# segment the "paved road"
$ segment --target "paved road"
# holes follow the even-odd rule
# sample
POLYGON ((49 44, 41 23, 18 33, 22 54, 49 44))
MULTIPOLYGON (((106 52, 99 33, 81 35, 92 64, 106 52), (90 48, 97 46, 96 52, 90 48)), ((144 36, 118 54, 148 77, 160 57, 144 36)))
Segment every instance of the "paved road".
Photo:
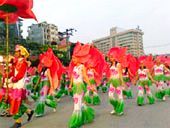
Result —
MULTIPOLYGON (((107 94, 101 93, 102 103, 100 106, 94 106, 94 107, 96 111, 96 117, 94 122, 90 124, 85 125, 81 128, 170 128, 170 98, 168 98, 166 102, 158 101, 153 105, 151 105, 147 104, 141 107, 137 106, 136 104, 136 100, 135 98, 131 99, 126 99, 125 114, 122 116, 110 115, 110 112, 112 108, 110 104, 108 102, 107 94)), ((22 128, 67 128, 67 123, 72 112, 73 108, 73 103, 71 98, 69 97, 63 97, 58 105, 57 111, 54 113, 51 109, 47 109, 47 111, 46 116, 39 118, 34 117, 34 118, 30 123, 26 123, 22 128)), ((14 121, 10 118, 0 118, 0 128, 8 128, 13 122, 14 121)), ((134 95, 136 96, 136 91, 134 91, 134 95)), ((136 90, 136 87, 133 89, 136 90)))

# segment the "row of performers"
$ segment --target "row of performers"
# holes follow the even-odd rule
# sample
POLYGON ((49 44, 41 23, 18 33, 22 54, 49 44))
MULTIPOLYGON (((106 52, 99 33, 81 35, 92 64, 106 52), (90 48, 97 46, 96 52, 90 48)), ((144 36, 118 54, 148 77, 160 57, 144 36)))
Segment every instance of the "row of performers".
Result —
POLYGON ((40 61, 38 67, 30 67, 30 62, 27 61, 29 54, 27 50, 22 46, 16 44, 15 53, 15 57, 8 60, 0 58, 1 65, 0 70, 1 77, 0 100, 0 108, 3 109, 1 116, 13 116, 15 123, 11 128, 17 128, 21 127, 22 116, 26 113, 28 117, 27 121, 30 121, 35 112, 37 118, 38 117, 43 116, 45 112, 45 106, 50 106, 55 112, 57 104, 56 98, 59 100, 64 95, 72 95, 74 102, 74 109, 68 125, 69 128, 75 128, 80 127, 84 124, 92 122, 95 117, 95 110, 88 105, 90 104, 99 105, 101 101, 97 91, 99 88, 104 92, 108 91, 110 104, 114 107, 110 114, 123 115, 124 109, 124 94, 128 98, 132 98, 131 84, 138 85, 138 89, 137 104, 141 106, 144 104, 144 94, 147 94, 149 104, 153 104, 155 101, 154 95, 151 93, 150 86, 154 83, 157 89, 155 95, 157 99, 165 100, 165 96, 170 95, 170 57, 158 56, 154 60, 152 56, 142 56, 138 58, 133 57, 131 54, 126 54, 126 48, 116 47, 111 48, 108 53, 109 63, 105 61, 105 58, 101 52, 96 48, 88 44, 82 45, 78 42, 77 42, 73 52, 72 59, 68 68, 63 67, 59 59, 54 54, 50 48, 44 53, 39 56, 40 61), (36 105, 35 110, 31 110, 28 106, 30 97, 36 101, 36 105), (2 60, 9 61, 9 72, 7 72, 3 65, 2 60), (165 90, 164 86, 165 81, 167 86, 165 90))

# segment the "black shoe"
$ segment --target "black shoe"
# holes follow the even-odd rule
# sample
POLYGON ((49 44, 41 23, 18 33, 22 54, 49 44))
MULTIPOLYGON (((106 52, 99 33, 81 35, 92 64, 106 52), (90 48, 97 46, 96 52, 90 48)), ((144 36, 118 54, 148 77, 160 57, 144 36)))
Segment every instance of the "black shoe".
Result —
POLYGON ((34 113, 34 110, 32 110, 28 115, 27 113, 28 117, 27 121, 29 122, 31 120, 34 113))
POLYGON ((16 122, 13 124, 14 125, 9 128, 21 128, 21 123, 16 123, 16 122))
POLYGON ((0 114, 1 117, 4 117, 8 114, 7 111, 2 111, 0 114))
POLYGON ((12 117, 12 115, 8 113, 7 113, 6 117, 12 117))

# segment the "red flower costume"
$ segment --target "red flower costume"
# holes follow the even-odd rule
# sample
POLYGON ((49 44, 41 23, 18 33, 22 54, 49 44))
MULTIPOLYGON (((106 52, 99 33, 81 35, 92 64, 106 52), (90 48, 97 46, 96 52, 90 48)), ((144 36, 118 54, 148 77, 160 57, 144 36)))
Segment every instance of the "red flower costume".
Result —
POLYGON ((32 11, 31 8, 32 10, 33 4, 33 0, 2 0, 2 2, 0 4, 0 19, 4 19, 2 20, 6 21, 6 17, 8 16, 8 23, 15 23, 18 19, 18 17, 25 18, 31 18, 36 20, 37 21, 36 17, 32 11))
POLYGON ((142 56, 138 58, 137 67, 138 67, 136 80, 138 80, 138 89, 137 104, 140 106, 144 104, 144 89, 146 92, 149 104, 154 104, 155 100, 153 96, 149 86, 153 85, 152 84, 152 80, 153 81, 152 77, 150 73, 153 67, 153 60, 152 56, 142 56))
POLYGON ((89 107, 82 103, 83 101, 83 97, 85 89, 85 86, 84 81, 88 83, 86 84, 90 84, 86 71, 86 69, 84 65, 88 60, 90 57, 90 53, 89 55, 90 49, 90 45, 87 44, 83 45, 81 45, 78 41, 75 47, 73 54, 71 64, 70 62, 70 68, 69 72, 71 77, 71 83, 69 88, 73 87, 72 88, 73 92, 74 104, 74 110, 70 119, 69 124, 69 128, 82 127, 80 126, 86 123, 92 122, 94 118, 94 110, 90 107, 89 107))
POLYGON ((111 67, 107 70, 106 74, 107 74, 108 81, 110 85, 109 92, 109 100, 112 106, 113 106, 113 111, 112 109, 111 114, 115 113, 119 115, 122 115, 124 111, 124 103, 122 90, 122 85, 124 84, 122 76, 122 66, 124 59, 126 55, 126 48, 116 47, 114 47, 110 49, 108 53, 108 56, 111 62, 111 67), (117 94, 117 97, 115 98, 114 94, 117 94))
POLYGON ((90 85, 87 86, 87 92, 85 94, 84 99, 86 103, 97 105, 101 103, 100 98, 98 94, 97 95, 97 91, 96 87, 100 85, 102 81, 102 76, 104 68, 105 62, 104 56, 103 55, 97 48, 91 47, 90 50, 89 55, 91 56, 87 62, 86 61, 85 65, 87 68, 87 74, 91 84, 96 89, 94 90, 95 89, 92 90, 90 85), (92 93, 94 94, 90 95, 90 91, 94 92, 92 93))
POLYGON ((40 55, 40 62, 38 66, 38 69, 40 73, 43 67, 45 67, 49 69, 50 71, 50 73, 51 79, 49 79, 50 81, 50 89, 49 93, 51 94, 52 93, 57 89, 59 88, 59 85, 62 73, 63 73, 63 67, 60 61, 54 54, 51 48, 50 48, 47 50, 48 51, 40 55))

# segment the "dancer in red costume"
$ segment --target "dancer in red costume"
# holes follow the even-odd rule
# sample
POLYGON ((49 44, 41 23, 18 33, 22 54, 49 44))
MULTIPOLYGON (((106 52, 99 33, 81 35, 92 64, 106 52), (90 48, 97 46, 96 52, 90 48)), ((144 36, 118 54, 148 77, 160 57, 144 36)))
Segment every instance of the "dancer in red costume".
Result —
POLYGON ((94 89, 93 92, 90 85, 87 85, 87 90, 85 94, 84 99, 86 103, 95 105, 99 105, 101 101, 99 96, 97 92, 97 87, 101 84, 102 80, 102 74, 104 69, 105 61, 103 54, 96 48, 92 47, 90 49, 90 53, 89 53, 91 56, 87 63, 85 64, 87 68, 87 74, 90 81, 90 84, 94 86, 92 87, 95 87, 95 91, 94 89))
POLYGON ((169 71, 165 70, 165 71, 164 74, 165 72, 166 83, 167 89, 166 90, 166 94, 170 96, 170 56, 168 57, 169 56, 165 57, 165 62, 164 63, 167 69, 168 67, 169 71))
POLYGON ((163 88, 164 82, 165 80, 166 82, 166 78, 164 74, 165 71, 169 72, 170 70, 163 64, 164 58, 163 56, 157 56, 155 59, 155 64, 153 68, 153 72, 154 80, 157 81, 156 84, 157 90, 155 95, 157 99, 159 99, 165 101, 166 99, 166 91, 164 87, 163 88))
POLYGON ((122 64, 123 78, 124 81, 126 86, 125 87, 124 91, 123 89, 123 94, 128 98, 132 98, 133 94, 132 93, 131 85, 132 85, 131 81, 134 76, 136 75, 136 71, 133 70, 136 70, 135 64, 136 60, 131 54, 126 55, 124 58, 123 56, 123 60, 121 64, 122 64))
POLYGON ((29 55, 28 51, 24 47, 20 45, 16 45, 15 50, 14 70, 14 76, 12 78, 13 85, 11 97, 10 102, 10 109, 9 111, 11 115, 13 115, 15 122, 13 126, 10 127, 13 128, 20 128, 21 126, 22 119, 21 118, 25 112, 26 114, 27 112, 28 117, 27 121, 30 121, 34 112, 34 111, 28 108, 27 107, 24 103, 24 102, 26 99, 25 81, 28 64, 26 59, 27 59, 29 55))
POLYGON ((84 81, 93 89, 93 88, 91 85, 87 75, 86 68, 84 65, 85 61, 86 63, 90 57, 89 53, 90 49, 90 46, 88 45, 87 44, 82 46, 79 42, 78 42, 75 47, 74 50, 71 63, 70 64, 70 73, 71 79, 69 89, 72 89, 73 91, 74 106, 74 110, 72 114, 71 118, 69 122, 69 128, 78 128, 82 126, 83 124, 92 122, 94 119, 95 114, 94 110, 90 107, 86 106, 83 102, 83 98, 85 90, 85 86, 84 81))
POLYGON ((45 105, 49 106, 49 107, 53 108, 53 109, 55 113, 57 104, 54 98, 54 97, 56 93, 55 91, 58 89, 59 89, 59 85, 61 77, 63 70, 63 69, 62 65, 60 61, 54 54, 51 48, 49 48, 45 53, 41 54, 39 58, 40 58, 40 62, 38 68, 38 69, 40 76, 41 81, 38 85, 35 90, 38 90, 38 92, 40 96, 37 101, 37 106, 36 104, 35 112, 37 117, 43 116, 45 113, 45 105))
POLYGON ((153 67, 152 56, 142 56, 138 58, 138 69, 136 74, 136 78, 134 83, 136 83, 138 80, 138 92, 137 101, 137 105, 140 106, 144 105, 144 96, 146 92, 147 96, 149 104, 154 104, 155 100, 152 94, 150 87, 152 84, 152 82, 155 82, 152 77, 150 71, 152 68, 153 67))
POLYGON ((111 114, 113 114, 122 115, 124 112, 124 106, 123 93, 123 89, 125 86, 122 75, 122 68, 121 63, 122 59, 125 55, 126 51, 126 48, 114 47, 110 49, 108 53, 108 56, 111 62, 111 67, 108 69, 107 74, 108 81, 110 85, 109 90, 109 100, 112 106, 113 106, 113 111, 112 109, 111 114), (116 93, 117 97, 115 99, 115 95, 116 93))

